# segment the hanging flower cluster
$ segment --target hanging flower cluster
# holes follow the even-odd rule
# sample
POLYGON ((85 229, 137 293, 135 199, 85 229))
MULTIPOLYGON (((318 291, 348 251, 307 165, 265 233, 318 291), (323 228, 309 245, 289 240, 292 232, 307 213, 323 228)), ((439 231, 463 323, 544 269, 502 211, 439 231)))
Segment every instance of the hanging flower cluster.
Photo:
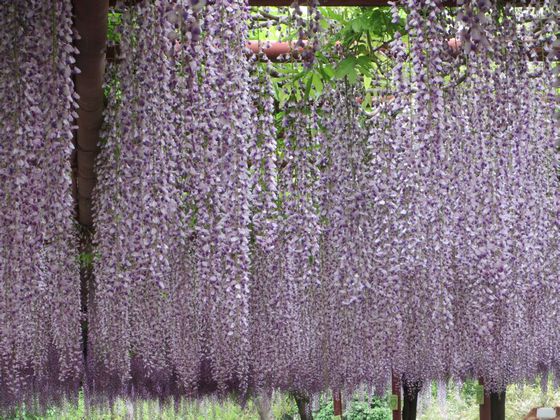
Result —
POLYGON ((302 103, 293 102, 288 105, 279 135, 278 153, 282 156, 277 168, 278 191, 276 211, 278 215, 270 246, 262 247, 257 241, 253 264, 253 284, 251 296, 254 303, 252 310, 254 349, 256 360, 255 369, 259 386, 269 387, 278 386, 288 389, 305 390, 309 377, 316 374, 310 352, 317 348, 316 337, 312 332, 309 301, 319 279, 318 269, 320 228, 318 206, 319 157, 317 120, 312 112, 300 113, 302 103))
MULTIPOLYGON (((456 12, 443 10, 438 1, 406 1, 408 41, 397 36, 389 53, 395 60, 392 95, 378 102, 367 116, 354 98, 364 95, 357 86, 341 82, 313 100, 294 97, 284 105, 281 126, 275 126, 269 64, 255 64, 245 53, 248 13, 245 1, 200 5, 165 1, 143 2, 126 12, 122 47, 125 59, 120 75, 122 95, 110 105, 106 141, 99 171, 96 243, 101 261, 97 265, 92 347, 92 388, 131 384, 136 392, 197 394, 201 392, 276 388, 306 393, 332 388, 352 390, 365 382, 381 393, 393 374, 404 374, 411 384, 433 379, 483 377, 490 390, 558 367, 557 354, 553 351, 555 317, 537 303, 558 292, 559 185, 554 173, 552 139, 559 135, 553 121, 554 101, 550 84, 551 62, 527 62, 534 45, 524 40, 533 22, 511 8, 498 10, 487 3, 465 4, 456 12), (450 48, 449 39, 455 36, 461 48, 450 48), (545 342, 550 350, 535 350, 545 342)), ((549 6, 540 10, 553 33, 549 6)))
POLYGON ((0 8, 0 167, 0 406, 5 407, 36 398, 43 402, 77 390, 81 372, 80 287, 77 257, 77 240, 75 232, 70 161, 72 150, 72 131, 75 117, 76 101, 72 79, 75 49, 73 44, 71 0, 54 2, 32 1, 4 2, 0 8))
POLYGON ((297 31, 297 38, 296 47, 302 50, 301 57, 305 67, 309 68, 313 65, 315 58, 315 53, 319 48, 319 40, 318 36, 320 29, 320 25, 321 15, 318 9, 319 4, 319 0, 312 0, 307 2, 306 16, 305 17, 298 0, 294 1, 294 8, 293 12, 295 27, 297 31))
MULTIPOLYGON (((394 371, 412 384, 450 378, 484 378, 487 389, 502 390, 506 385, 558 369, 558 356, 553 343, 559 339, 553 325, 559 321, 555 307, 559 289, 559 186, 553 146, 559 134, 554 116, 553 63, 529 61, 537 44, 527 37, 539 24, 507 6, 503 11, 476 1, 478 31, 487 35, 468 40, 459 37, 463 46, 458 55, 447 40, 464 30, 464 16, 470 6, 446 13, 438 2, 408 1, 406 5, 408 38, 407 45, 398 35, 390 48, 395 61, 392 93, 365 118, 355 102, 362 93, 341 83, 314 104, 288 103, 284 109, 284 122, 279 138, 278 226, 273 250, 254 262, 253 350, 259 385, 313 393, 327 388, 352 390, 364 382, 383 392, 394 371)), ((554 33, 553 5, 539 9, 550 33, 554 33)))
MULTIPOLYGON (((123 5, 121 39, 122 63, 108 74, 114 91, 110 94, 95 193, 95 275, 89 310, 85 389, 90 399, 126 394, 133 397, 190 395, 237 390, 241 395, 277 388, 307 395, 329 389, 353 391, 364 383, 383 394, 392 374, 403 375, 412 385, 435 379, 482 377, 491 390, 549 371, 560 373, 559 342, 560 188, 553 145, 560 134, 554 115, 557 100, 552 83, 558 1, 545 0, 536 12, 496 6, 490 1, 463 1, 456 10, 445 10, 439 0, 405 0, 408 38, 397 35, 385 54, 394 60, 391 94, 376 101, 366 113, 355 98, 364 96, 362 88, 345 80, 326 87, 321 97, 292 95, 279 111, 273 97, 270 63, 256 63, 246 51, 249 15, 247 0, 144 0, 133 6, 123 5), (543 45, 539 62, 534 49, 543 45)), ((72 90, 71 2, 51 3, 16 1, 0 10, 0 22, 6 29, 0 37, 0 88, 3 93, 0 111, 0 343, 0 404, 29 395, 47 384, 42 395, 73 385, 80 372, 79 299, 68 167, 75 102, 72 90)), ((294 13, 304 65, 311 68, 319 37, 317 2, 305 13, 296 5, 294 13)))
POLYGON ((180 116, 175 109, 178 92, 190 77, 191 70, 180 67, 184 52, 176 45, 180 40, 186 42, 185 50, 197 35, 197 20, 194 9, 180 1, 144 1, 123 13, 121 49, 124 57, 119 73, 118 94, 111 97, 106 116, 107 123, 102 150, 98 164, 98 184, 95 194, 96 229, 94 239, 98 261, 94 270, 95 284, 90 323, 88 381, 90 393, 118 392, 121 386, 131 383, 136 393, 153 392, 171 381, 169 350, 173 338, 169 324, 173 310, 172 300, 176 292, 177 278, 184 266, 187 233, 185 217, 181 208, 180 178, 182 174, 179 163, 182 145, 178 129, 180 116))
POLYGON ((192 206, 194 269, 199 296, 199 312, 205 314, 200 341, 204 365, 205 382, 215 381, 220 392, 233 385, 244 391, 248 386, 250 343, 249 338, 249 300, 251 193, 250 153, 254 153, 258 141, 254 125, 255 113, 251 98, 248 61, 246 53, 248 10, 246 1, 217 1, 205 10, 203 26, 204 39, 200 51, 202 63, 189 129, 189 163, 188 172, 190 183, 187 189, 186 203, 192 206))
MULTIPOLYGON (((92 331, 91 388, 109 390, 131 384, 130 392, 171 393, 174 389, 193 394, 217 387, 222 391, 234 387, 247 390, 249 371, 249 285, 250 263, 251 185, 258 175, 251 175, 250 161, 258 142, 252 120, 254 113, 250 89, 249 63, 245 54, 248 12, 245 2, 217 1, 205 7, 185 1, 147 1, 127 10, 123 23, 122 46, 124 61, 119 75, 121 96, 109 106, 106 140, 100 161, 96 214, 98 227, 95 238, 99 260, 95 271, 96 289, 92 331)), ((275 147, 268 137, 258 144, 270 152, 275 147)), ((270 210, 271 202, 262 204, 270 210)))
MULTIPOLYGON (((407 200, 402 211, 406 222, 399 230, 407 230, 406 246, 410 248, 400 278, 403 283, 400 307, 405 308, 413 298, 419 310, 411 310, 403 322, 403 358, 394 367, 413 381, 438 377, 483 377, 488 388, 498 390, 510 383, 553 369, 556 363, 552 342, 558 337, 549 323, 559 322, 554 312, 539 306, 558 293, 558 211, 559 185, 554 173, 553 144, 559 134, 553 118, 555 104, 551 84, 551 62, 528 62, 535 46, 527 36, 528 29, 514 8, 507 7, 500 12, 488 2, 474 2, 479 11, 470 19, 469 40, 462 35, 464 49, 456 59, 457 71, 449 72, 445 66, 452 60, 446 39, 450 20, 441 11, 437 2, 408 2, 410 49, 407 54, 398 39, 393 45, 394 55, 403 59, 395 66, 396 95, 392 110, 398 114, 388 135, 390 143, 397 145, 402 158, 401 181, 407 183, 408 194, 403 191, 397 198, 407 200)), ((473 10, 467 5, 457 13, 461 26, 473 10)), ((553 9, 542 8, 544 15, 553 9)), ((396 210, 403 207, 394 201, 396 210)))

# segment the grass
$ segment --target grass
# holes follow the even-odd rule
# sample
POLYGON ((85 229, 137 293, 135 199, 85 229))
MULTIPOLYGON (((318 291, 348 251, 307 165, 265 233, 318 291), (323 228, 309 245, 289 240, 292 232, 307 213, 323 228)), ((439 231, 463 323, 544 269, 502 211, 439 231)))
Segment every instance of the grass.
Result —
MULTIPOLYGON (((116 401, 113 407, 100 407, 94 408, 85 406, 83 396, 81 394, 77 405, 68 403, 48 408, 46 412, 40 415, 23 406, 14 412, 4 416, 0 415, 0 420, 133 420, 179 420, 254 420, 259 418, 256 408, 250 400, 244 408, 232 400, 219 400, 211 398, 206 398, 199 401, 181 401, 177 411, 172 403, 163 405, 156 401, 145 401, 133 403, 120 399, 116 401)), ((274 399, 274 403, 272 409, 274 417, 280 419, 288 417, 292 419, 297 412, 295 404, 287 396, 277 395, 274 399)))
MULTIPOLYGON (((474 393, 465 392, 465 388, 471 386, 468 382, 462 389, 458 389, 453 385, 448 386, 446 398, 438 401, 437 394, 437 390, 432 390, 431 399, 425 396, 421 403, 419 420, 479 420, 479 407, 474 397, 474 393)), ((549 379, 547 390, 543 393, 539 384, 535 383, 520 385, 512 385, 508 387, 506 395, 506 420, 522 420, 529 412, 534 407, 551 407, 560 406, 560 390, 555 390, 551 379, 549 379)))

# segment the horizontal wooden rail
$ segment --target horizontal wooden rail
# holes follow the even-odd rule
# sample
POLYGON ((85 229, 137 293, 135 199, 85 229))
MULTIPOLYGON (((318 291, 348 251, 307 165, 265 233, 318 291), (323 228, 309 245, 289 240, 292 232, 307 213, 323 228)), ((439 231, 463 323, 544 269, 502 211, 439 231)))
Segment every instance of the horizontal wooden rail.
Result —
MULTIPOLYGON (((300 60, 300 53, 302 49, 300 47, 296 47, 295 42, 265 41, 248 41, 247 46, 249 50, 252 54, 264 54, 271 62, 283 61, 287 60, 281 60, 285 57, 290 57, 296 60, 300 60)), ((117 44, 107 47, 107 52, 106 54, 108 62, 121 62, 121 52, 120 45, 117 44)))

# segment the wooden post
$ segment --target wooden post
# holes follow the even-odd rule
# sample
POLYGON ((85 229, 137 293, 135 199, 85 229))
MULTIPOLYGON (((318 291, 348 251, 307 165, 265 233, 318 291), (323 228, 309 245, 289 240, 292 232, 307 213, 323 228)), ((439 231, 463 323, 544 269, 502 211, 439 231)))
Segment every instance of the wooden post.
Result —
POLYGON ((73 166, 76 172, 78 219, 79 223, 84 226, 92 226, 93 222, 92 211, 92 193, 96 180, 94 167, 100 140, 100 131, 103 119, 104 101, 104 93, 103 86, 105 70, 105 61, 108 25, 108 16, 109 0, 73 0, 74 20, 75 27, 80 36, 76 43, 79 53, 76 58, 80 73, 75 76, 75 89, 79 96, 76 141, 76 148, 73 158, 73 166))
MULTIPOLYGON (((480 420, 491 420, 491 407, 490 398, 488 394, 483 390, 483 402, 479 407, 480 420)), ((479 385, 484 388, 484 381, 481 377, 479 380, 479 385)))
POLYGON ((393 414, 392 419, 395 420, 402 420, 401 409, 401 382, 398 376, 393 371, 392 382, 392 394, 397 396, 397 409, 392 412, 393 414))
MULTIPOLYGON (((71 163, 73 174, 73 193, 77 209, 77 218, 82 228, 79 253, 92 254, 91 244, 93 219, 92 212, 92 193, 96 180, 94 166, 97 154, 104 109, 104 94, 103 85, 105 70, 105 56, 108 28, 108 14, 109 0, 73 0, 74 25, 80 37, 75 43, 79 53, 76 58, 76 64, 80 71, 75 77, 75 91, 79 95, 78 106, 77 130, 75 134, 75 149, 72 154, 71 163)), ((82 261, 80 271, 81 293, 81 309, 84 315, 82 326, 82 333, 84 358, 87 357, 88 339, 88 309, 93 298, 93 278, 92 261, 86 264, 82 261)))
POLYGON ((334 415, 335 417, 339 416, 341 419, 343 414, 342 401, 341 391, 333 391, 333 407, 334 415))

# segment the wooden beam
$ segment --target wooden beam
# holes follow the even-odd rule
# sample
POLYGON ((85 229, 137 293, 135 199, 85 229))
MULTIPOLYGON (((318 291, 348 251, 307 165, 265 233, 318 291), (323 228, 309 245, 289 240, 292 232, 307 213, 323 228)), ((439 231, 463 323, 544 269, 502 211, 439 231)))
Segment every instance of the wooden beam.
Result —
MULTIPOLYGON (((281 57, 291 55, 297 59, 301 58, 299 53, 301 52, 302 48, 296 46, 294 42, 266 41, 261 42, 255 41, 249 41, 248 46, 253 54, 264 53, 270 61, 277 61, 281 57)), ((304 45, 307 43, 305 40, 304 45)))
MULTIPOLYGON (((295 42, 285 42, 270 40, 255 41, 253 40, 247 43, 249 50, 254 54, 265 54, 269 60, 273 62, 282 61, 287 61, 282 59, 291 56, 292 60, 299 61, 301 58, 300 54, 301 48, 295 46, 295 42)), ((107 60, 111 62, 120 62, 120 48, 118 44, 107 48, 107 60)), ((461 49, 461 42, 455 38, 448 40, 448 44, 454 54, 459 54, 461 49)), ((537 55, 537 60, 542 61, 544 60, 545 54, 541 48, 537 48, 535 51, 537 55)), ((560 47, 552 53, 552 57, 560 58, 560 47)))
MULTIPOLYGON (((491 420, 491 403, 489 394, 487 392, 483 391, 484 392, 483 397, 483 403, 479 405, 479 419, 482 420, 491 420)), ((481 378, 479 378, 479 384, 484 390, 484 380, 481 378)))
POLYGON ((79 96, 76 142, 77 193, 78 221, 85 226, 93 225, 92 208, 92 192, 96 180, 94 166, 97 154, 103 116, 104 102, 103 82, 105 71, 109 0, 73 0, 75 20, 75 27, 81 38, 76 42, 79 53, 76 59, 80 74, 76 75, 75 82, 75 89, 79 96))

